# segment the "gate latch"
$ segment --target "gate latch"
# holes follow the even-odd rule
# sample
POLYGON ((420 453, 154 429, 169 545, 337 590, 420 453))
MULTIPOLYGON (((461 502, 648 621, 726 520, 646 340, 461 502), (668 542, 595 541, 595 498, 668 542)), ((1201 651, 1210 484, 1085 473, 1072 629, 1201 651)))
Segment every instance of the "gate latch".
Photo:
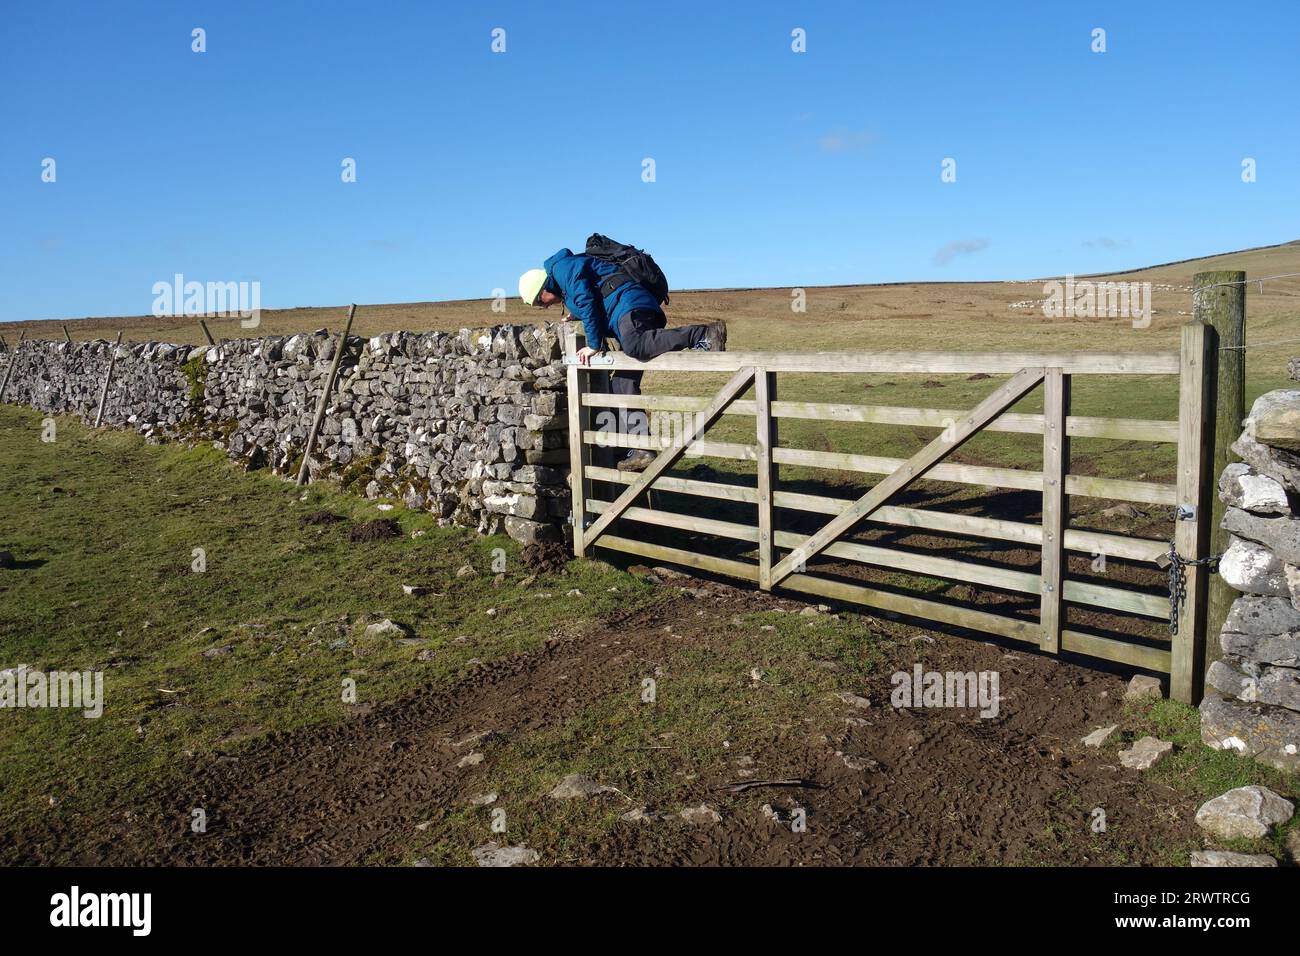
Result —
POLYGON ((1182 521, 1191 521, 1196 519, 1197 511, 1196 506, 1184 504, 1177 505, 1176 520, 1182 521))

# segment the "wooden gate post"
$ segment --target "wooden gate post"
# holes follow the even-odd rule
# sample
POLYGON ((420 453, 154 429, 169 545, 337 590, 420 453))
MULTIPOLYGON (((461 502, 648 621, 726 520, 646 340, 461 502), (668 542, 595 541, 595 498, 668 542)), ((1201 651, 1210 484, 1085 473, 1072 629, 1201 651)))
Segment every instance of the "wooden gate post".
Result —
MULTIPOLYGON (((1208 414, 1212 408, 1213 354, 1217 346, 1214 327, 1193 321, 1182 326, 1179 401, 1179 433, 1174 547, 1181 560, 1196 560, 1208 555, 1210 542, 1214 423, 1208 414)), ((1177 618, 1177 635, 1173 635, 1171 650, 1170 697, 1185 703, 1198 704, 1203 691, 1206 632, 1206 599, 1209 574, 1205 566, 1183 567, 1183 592, 1177 618)))
POLYGON ((773 492, 775 484, 775 467, 772 462, 772 450, 775 440, 771 403, 775 397, 777 375, 759 367, 755 373, 756 437, 759 585, 762 590, 770 591, 772 587, 772 565, 774 522, 773 492))
MULTIPOLYGON (((1230 447, 1240 434, 1245 413, 1245 333, 1246 275, 1244 271, 1198 272, 1193 279, 1193 320, 1213 327, 1217 335, 1217 348, 1211 354, 1212 375, 1215 385, 1212 401, 1213 411, 1214 447, 1210 475, 1211 482, 1215 482, 1229 463, 1238 460, 1230 447)), ((1221 576, 1214 574, 1210 576, 1207 604, 1205 664, 1206 668, 1221 655, 1219 635, 1237 593, 1221 576)), ((1209 554, 1220 554, 1228 548, 1228 532, 1220 528, 1226 507, 1216 494, 1212 494, 1209 554)))
POLYGON ((1066 560, 1064 545, 1065 528, 1068 523, 1068 500, 1065 493, 1065 481, 1069 468, 1069 440, 1067 434, 1067 422, 1070 400, 1070 377, 1060 368, 1048 368, 1045 373, 1045 384, 1043 428, 1043 477, 1040 624, 1041 628, 1040 649, 1051 654, 1059 653, 1062 621, 1062 591, 1066 560))
POLYGON ((577 349, 575 323, 569 322, 563 326, 564 357, 567 365, 566 371, 567 383, 566 396, 568 420, 570 463, 570 483, 572 499, 573 545, 575 557, 586 557, 588 551, 585 541, 586 519, 586 501, 591 495, 592 482, 588 476, 588 469, 591 464, 591 450, 582 439, 589 413, 582 403, 582 397, 588 388, 587 374, 575 364, 577 349))
POLYGON ((100 427, 104 413, 109 389, 116 363, 117 351, 122 339, 122 331, 119 331, 111 353, 110 361, 103 385, 94 425, 96 428, 100 427))

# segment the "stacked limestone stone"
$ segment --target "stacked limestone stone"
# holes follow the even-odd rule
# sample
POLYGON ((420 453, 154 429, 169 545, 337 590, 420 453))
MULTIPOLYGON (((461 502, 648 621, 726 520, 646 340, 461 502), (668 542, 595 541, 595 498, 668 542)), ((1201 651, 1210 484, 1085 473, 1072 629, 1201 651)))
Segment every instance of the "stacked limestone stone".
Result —
MULTIPOLYGON (((1232 606, 1220 636, 1223 658, 1213 663, 1207 675, 1209 685, 1201 706, 1203 740, 1214 749, 1235 749, 1281 769, 1300 770, 1300 460, 1300 388, 1269 392, 1254 403, 1240 438, 1232 447, 1243 462, 1229 466, 1220 478, 1219 495, 1228 506, 1222 526, 1230 532, 1230 545, 1220 562, 1220 572, 1230 585, 1244 594, 1232 606)), ((1300 363, 1292 362, 1292 376, 1300 380, 1300 363)))
MULTIPOLYGON (((340 364, 339 377, 309 468, 312 477, 336 476, 369 496, 398 495, 411 507, 431 510, 445 522, 474 526, 486 534, 504 530, 522 542, 562 537, 570 509, 564 377, 556 326, 505 326, 450 334, 399 332, 367 339, 349 338, 340 364)), ((281 474, 295 474, 338 339, 321 329, 313 334, 227 341, 209 348, 147 343, 120 346, 103 422, 138 428, 143 434, 217 439, 220 446, 250 468, 268 466, 281 474)), ((113 346, 109 342, 63 343, 30 341, 14 353, 16 365, 5 399, 44 411, 93 417, 113 346)), ((0 356, 0 375, 9 356, 0 356)))
MULTIPOLYGON (((4 397, 6 402, 24 404, 52 414, 73 414, 92 420, 98 407, 102 386, 114 349, 113 343, 101 340, 81 343, 28 340, 7 357, 16 363, 4 397)), ((175 429, 190 416, 189 388, 181 368, 193 351, 190 346, 152 343, 125 343, 116 347, 117 362, 104 413, 104 424, 137 427, 142 431, 175 429)))

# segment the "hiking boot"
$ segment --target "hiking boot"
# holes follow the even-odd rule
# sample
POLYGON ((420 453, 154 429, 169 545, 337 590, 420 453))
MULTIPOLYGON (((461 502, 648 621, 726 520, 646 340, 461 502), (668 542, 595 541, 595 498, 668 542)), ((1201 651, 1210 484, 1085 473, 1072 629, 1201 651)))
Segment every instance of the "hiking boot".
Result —
POLYGON ((656 456, 652 451, 641 449, 634 449, 624 458, 617 463, 617 470, 621 472, 632 471, 639 472, 643 471, 655 460, 656 456))
POLYGON ((697 349, 715 352, 726 352, 727 328, 726 323, 721 320, 716 320, 706 324, 706 331, 703 339, 696 345, 697 349))

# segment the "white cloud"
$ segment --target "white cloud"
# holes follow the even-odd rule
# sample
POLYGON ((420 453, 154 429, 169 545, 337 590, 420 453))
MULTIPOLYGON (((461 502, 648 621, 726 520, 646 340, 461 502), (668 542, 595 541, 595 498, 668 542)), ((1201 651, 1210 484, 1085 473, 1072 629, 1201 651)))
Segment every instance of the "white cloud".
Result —
POLYGON ((933 261, 936 265, 944 266, 959 256, 971 255, 981 252, 989 246, 989 239, 966 239, 951 241, 939 249, 933 256, 933 261))
POLYGON ((831 153, 843 153, 863 151, 878 141, 878 137, 869 130, 850 130, 842 128, 838 128, 829 131, 818 138, 817 145, 821 151, 831 153))
POLYGON ((1087 240, 1083 242, 1084 246, 1090 248, 1101 248, 1111 250, 1127 248, 1131 245, 1131 241, 1127 239, 1117 239, 1110 237, 1099 237, 1092 240, 1087 240))

